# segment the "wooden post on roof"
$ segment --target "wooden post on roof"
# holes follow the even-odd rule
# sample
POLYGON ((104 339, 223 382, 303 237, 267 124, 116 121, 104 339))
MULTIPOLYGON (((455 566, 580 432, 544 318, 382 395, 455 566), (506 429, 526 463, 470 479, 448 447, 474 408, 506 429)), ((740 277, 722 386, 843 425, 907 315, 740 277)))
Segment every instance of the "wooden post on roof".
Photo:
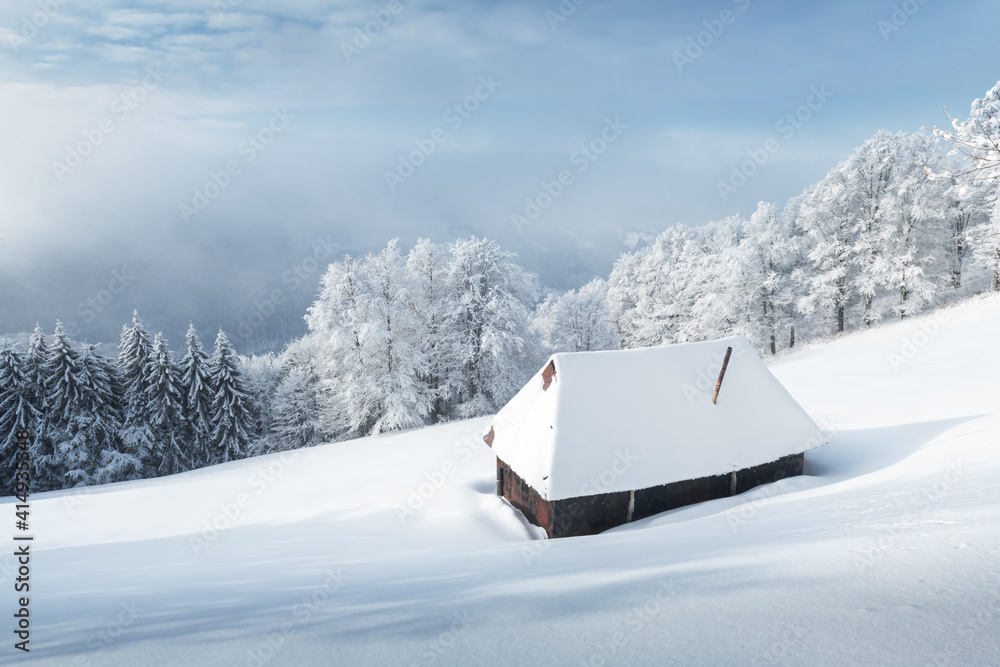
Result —
POLYGON ((712 400, 713 404, 716 404, 720 390, 733 349, 732 347, 727 347, 727 350, 722 365, 715 390, 712 400))

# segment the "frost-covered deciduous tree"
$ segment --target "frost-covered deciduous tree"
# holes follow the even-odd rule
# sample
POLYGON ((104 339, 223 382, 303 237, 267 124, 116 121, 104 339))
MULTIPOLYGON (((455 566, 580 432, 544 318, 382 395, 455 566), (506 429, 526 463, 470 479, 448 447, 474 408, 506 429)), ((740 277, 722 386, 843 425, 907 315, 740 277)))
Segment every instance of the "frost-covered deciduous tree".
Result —
POLYGON ((428 417, 431 423, 439 422, 446 418, 450 401, 459 387, 456 374, 450 371, 456 352, 456 341, 454 328, 448 326, 448 269, 451 258, 449 249, 446 245, 436 244, 427 239, 419 239, 407 258, 407 271, 411 306, 415 313, 421 354, 427 366, 421 377, 430 395, 431 405, 428 417))
POLYGON ((722 220, 709 223, 700 228, 687 249, 688 259, 681 264, 690 267, 691 274, 683 292, 682 302, 691 303, 690 316, 682 330, 681 341, 697 341, 727 336, 736 333, 747 333, 751 317, 747 306, 749 299, 743 293, 739 248, 743 238, 745 221, 738 216, 731 216, 722 220))
POLYGON ((679 225, 666 230, 655 239, 651 245, 632 254, 622 255, 613 268, 608 280, 608 302, 616 332, 623 348, 637 348, 684 341, 692 329, 691 322, 694 304, 697 294, 695 269, 704 258, 700 240, 704 230, 679 225))
POLYGON ((888 222, 891 191, 899 160, 899 136, 881 130, 855 150, 846 163, 849 192, 852 200, 851 219, 854 242, 852 260, 857 268, 851 288, 862 299, 863 305, 862 323, 866 328, 878 321, 880 315, 875 308, 875 300, 879 293, 880 274, 886 260, 885 249, 893 230, 888 222))
POLYGON ((1000 177, 1000 80, 984 96, 973 101, 968 119, 949 118, 952 126, 951 131, 935 130, 936 135, 950 141, 954 148, 952 153, 965 157, 967 168, 961 175, 980 181, 993 183, 988 196, 989 202, 994 210, 993 216, 994 226, 988 237, 993 251, 993 278, 991 284, 991 291, 1000 291, 1000 209, 1000 201, 997 196, 996 182, 1000 177))
POLYGON ((536 288, 530 277, 513 262, 513 254, 500 249, 496 243, 485 239, 472 238, 453 242, 451 249, 452 258, 448 276, 448 314, 449 328, 456 340, 454 370, 458 375, 455 381, 459 386, 454 410, 457 417, 464 418, 493 413, 505 404, 532 374, 539 361, 540 343, 529 327, 530 316, 536 301, 536 288))
POLYGON ((806 293, 799 301, 800 310, 809 316, 818 310, 831 309, 835 332, 844 332, 847 324, 847 312, 857 295, 850 289, 855 282, 856 264, 853 260, 856 244, 856 232, 852 223, 852 195, 846 164, 841 162, 821 182, 807 189, 802 196, 800 214, 797 219, 809 242, 807 258, 811 264, 806 293))
POLYGON ((249 404, 250 399, 244 384, 237 355, 224 332, 220 330, 216 339, 214 353, 210 360, 209 373, 214 394, 210 410, 210 422, 212 430, 210 436, 212 463, 227 462, 243 458, 253 432, 253 421, 249 404))
POLYGON ((736 306, 741 306, 747 323, 745 332, 758 348, 767 348, 771 354, 776 354, 779 331, 783 333, 792 326, 792 306, 799 292, 791 280, 797 251, 788 217, 782 216, 772 203, 760 202, 755 212, 743 226, 743 237, 736 249, 736 274, 739 278, 734 290, 740 296, 736 306))
POLYGON ((394 239, 380 253, 367 255, 364 262, 363 290, 359 296, 359 303, 364 322, 360 338, 366 363, 363 372, 354 374, 356 388, 368 395, 364 402, 376 406, 372 431, 376 433, 422 425, 432 406, 433 397, 422 380, 429 371, 421 340, 422 326, 411 301, 406 265, 394 239))
POLYGON ((321 409, 318 392, 319 377, 316 371, 318 352, 315 336, 308 336, 288 344, 281 357, 282 375, 274 394, 271 430, 272 451, 281 451, 310 446, 323 442, 325 438, 321 428, 321 409))
POLYGON ((620 341, 614 327, 608 303, 608 284, 605 280, 594 279, 578 290, 572 290, 559 294, 550 294, 537 308, 532 323, 532 328, 539 336, 547 349, 554 352, 571 352, 619 349, 620 341))
POLYGON ((886 223, 888 227, 884 245, 876 269, 880 284, 896 294, 894 309, 901 318, 918 311, 931 300, 946 280, 951 280, 951 272, 945 259, 948 242, 948 232, 944 218, 947 206, 946 185, 941 181, 932 179, 928 175, 941 170, 944 157, 932 135, 918 133, 894 135, 897 145, 897 166, 891 184, 886 223))
POLYGON ((266 354, 240 358, 244 381, 250 400, 249 405, 254 425, 250 453, 255 455, 267 453, 273 449, 270 442, 275 394, 281 380, 282 372, 281 362, 275 354, 266 354))
POLYGON ((342 429, 348 435, 358 436, 421 425, 432 409, 433 395, 424 381, 428 368, 420 338, 422 324, 410 299, 405 263, 393 239, 381 253, 367 255, 362 261, 348 258, 331 265, 323 278, 320 297, 310 310, 307 320, 311 330, 325 341, 321 371, 328 408, 342 411, 342 429))
POLYGON ((964 120, 948 117, 953 130, 935 130, 936 135, 950 142, 953 146, 953 152, 966 158, 967 169, 962 174, 971 176, 977 180, 993 180, 1000 177, 1000 80, 984 96, 973 101, 971 105, 969 118, 964 120))

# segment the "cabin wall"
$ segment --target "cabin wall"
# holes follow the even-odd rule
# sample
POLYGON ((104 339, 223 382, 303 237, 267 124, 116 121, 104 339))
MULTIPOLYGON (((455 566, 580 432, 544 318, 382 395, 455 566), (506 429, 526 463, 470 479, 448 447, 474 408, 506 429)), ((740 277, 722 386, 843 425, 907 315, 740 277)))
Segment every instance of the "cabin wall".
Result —
POLYGON ((552 537, 551 514, 551 503, 540 496, 536 490, 529 485, 506 464, 498 458, 497 463, 497 494, 507 500, 516 508, 533 524, 543 528, 552 537))
POLYGON ((759 485, 803 474, 804 454, 800 453, 767 463, 737 471, 734 478, 733 473, 691 480, 686 480, 640 490, 609 493, 554 501, 547 501, 503 462, 497 459, 497 494, 505 498, 534 524, 544 528, 550 538, 595 534, 619 525, 692 504, 743 493, 759 485), (631 502, 633 506, 630 516, 628 509, 631 502))

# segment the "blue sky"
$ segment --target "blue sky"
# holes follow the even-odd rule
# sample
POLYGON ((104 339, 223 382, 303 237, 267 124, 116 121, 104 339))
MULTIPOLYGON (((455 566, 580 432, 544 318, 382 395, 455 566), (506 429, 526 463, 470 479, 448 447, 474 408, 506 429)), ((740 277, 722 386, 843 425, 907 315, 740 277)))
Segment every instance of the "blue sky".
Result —
POLYGON ((128 3, 39 0, 5 3, 0 12, 0 118, 6 131, 0 161, 0 331, 21 331, 41 320, 47 330, 57 317, 75 322, 82 337, 111 337, 134 306, 177 343, 189 318, 207 331, 233 323, 277 288, 289 317, 298 318, 313 297, 317 269, 293 290, 286 272, 334 245, 337 253, 368 251, 398 235, 405 245, 422 236, 441 241, 472 234, 494 237, 551 287, 570 288, 606 272, 637 238, 677 223, 696 225, 739 212, 749 215, 759 200, 782 202, 812 183, 879 128, 911 131, 944 123, 943 106, 960 115, 1000 78, 1000 47, 994 37, 1000 7, 990 2, 876 2, 800 3, 745 0, 704 3, 636 2, 560 2, 290 2, 277 6, 252 0, 128 3), (722 199, 717 184, 770 139, 780 145, 742 186, 722 199), (392 190, 385 180, 419 145, 435 148, 392 190), (527 199, 546 206, 519 232, 510 217, 532 211, 527 199), (118 292, 101 293, 123 268, 136 278, 118 292), (776 124, 797 111, 808 118, 790 135, 776 124), (554 198, 543 195, 562 171, 573 177, 554 198), (88 319, 79 306, 94 296, 109 302, 88 319), (833 94, 803 112, 814 87, 833 94), (581 168, 580 147, 604 148, 581 168), (608 121, 621 129, 612 142, 600 140, 608 121), (67 167, 80 143, 89 154, 67 167), (185 215, 183 207, 208 202, 196 215, 185 215), (370 42, 352 41, 369 24, 370 42))

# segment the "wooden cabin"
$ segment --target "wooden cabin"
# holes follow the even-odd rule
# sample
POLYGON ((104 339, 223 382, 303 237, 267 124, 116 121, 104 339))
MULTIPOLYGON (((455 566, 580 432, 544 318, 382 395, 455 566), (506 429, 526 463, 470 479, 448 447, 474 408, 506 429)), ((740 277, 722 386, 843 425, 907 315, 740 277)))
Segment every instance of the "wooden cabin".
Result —
POLYGON ((743 336, 714 341, 631 350, 555 354, 494 418, 483 438, 497 456, 497 492, 552 538, 592 534, 685 505, 738 494, 760 485, 803 473, 804 451, 825 444, 824 434, 770 372, 743 336))

